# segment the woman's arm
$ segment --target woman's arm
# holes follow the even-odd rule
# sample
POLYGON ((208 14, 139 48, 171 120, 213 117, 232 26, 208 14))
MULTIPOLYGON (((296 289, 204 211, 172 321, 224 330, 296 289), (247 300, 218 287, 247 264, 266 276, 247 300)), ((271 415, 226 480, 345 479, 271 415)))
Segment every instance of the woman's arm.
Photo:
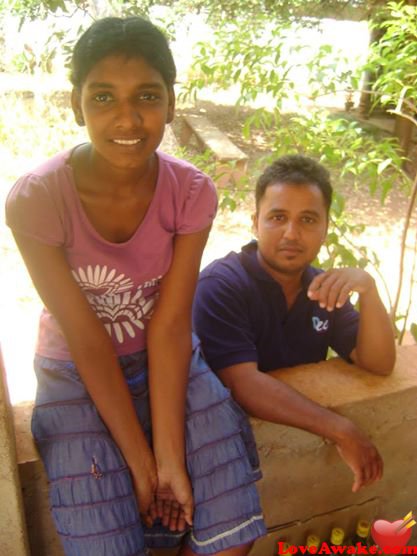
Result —
POLYGON ((138 498, 139 507, 142 514, 146 513, 152 501, 157 482, 154 459, 136 415, 128 388, 124 379, 110 338, 103 325, 90 306, 85 296, 72 276, 71 272, 62 249, 43 244, 22 234, 14 233, 15 239, 36 288, 45 305, 58 321, 66 338, 72 357, 82 380, 104 422, 122 453, 130 469, 138 498))
POLYGON ((147 343, 149 364, 149 375, 154 454, 158 471, 159 487, 158 514, 164 513, 164 524, 168 524, 172 529, 184 527, 184 521, 191 524, 192 516, 192 498, 190 486, 186 477, 184 435, 185 402, 191 354, 191 308, 203 250, 207 240, 210 227, 200 232, 175 236, 173 258, 169 271, 162 280, 159 299, 149 326, 147 343), (176 500, 180 507, 173 508, 170 502, 176 500), (177 521, 178 514, 181 518, 177 521))

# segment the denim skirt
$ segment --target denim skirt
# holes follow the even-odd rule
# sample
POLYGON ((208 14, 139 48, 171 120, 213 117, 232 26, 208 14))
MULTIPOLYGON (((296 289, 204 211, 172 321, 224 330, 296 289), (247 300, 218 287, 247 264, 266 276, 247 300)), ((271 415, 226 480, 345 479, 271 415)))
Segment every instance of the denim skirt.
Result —
MULTIPOLYGON (((192 485, 195 507, 192 527, 183 532, 172 532, 157 521, 150 529, 141 523, 128 467, 97 411, 83 384, 73 363, 35 356, 35 366, 38 382, 37 396, 32 421, 32 431, 48 476, 51 510, 66 556, 143 556, 151 547, 172 548, 185 542, 197 554, 211 554, 252 541, 266 533, 255 482, 261 476, 255 442, 246 414, 239 408, 223 385, 201 357, 198 341, 194 341, 186 401, 186 463, 192 485)), ((152 431, 149 406, 146 351, 119 358, 139 419, 148 440, 152 446, 152 431)))

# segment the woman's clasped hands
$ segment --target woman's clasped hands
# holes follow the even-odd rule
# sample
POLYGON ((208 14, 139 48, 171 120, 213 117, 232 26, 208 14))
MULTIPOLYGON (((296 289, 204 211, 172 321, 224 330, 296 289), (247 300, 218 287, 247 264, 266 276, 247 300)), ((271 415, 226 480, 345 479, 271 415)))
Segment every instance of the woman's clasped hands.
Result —
POLYGON ((160 469, 157 468, 153 455, 149 449, 149 453, 142 459, 141 464, 138 468, 131 468, 131 473, 138 502, 139 511, 146 526, 150 528, 158 517, 163 525, 173 531, 184 531, 187 526, 191 526, 194 506, 192 490, 188 475, 184 466, 167 465, 160 469))

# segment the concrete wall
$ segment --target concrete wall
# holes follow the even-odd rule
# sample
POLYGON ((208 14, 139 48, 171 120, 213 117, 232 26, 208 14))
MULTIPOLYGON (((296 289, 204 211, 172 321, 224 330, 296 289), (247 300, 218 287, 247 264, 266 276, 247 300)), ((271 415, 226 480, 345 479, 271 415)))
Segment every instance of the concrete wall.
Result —
MULTIPOLYGON (((264 473, 260 488, 269 533, 268 537, 259 541, 253 550, 253 556, 264 556, 276 554, 276 542, 283 539, 292 544, 302 544, 308 534, 315 532, 323 540, 328 540, 331 527, 338 525, 344 528, 348 534, 353 532, 357 520, 381 518, 393 521, 403 517, 417 506, 417 346, 398 348, 396 369, 391 377, 376 377, 338 359, 279 372, 276 376, 319 403, 349 417, 373 440, 383 457, 385 466, 383 480, 356 493, 351 492, 353 475, 342 461, 333 445, 314 435, 299 430, 256 420, 253 424, 264 473)), ((414 531, 411 543, 417 544, 414 531)))
MULTIPOLYGON (((397 365, 391 377, 376 377, 339 360, 333 360, 315 365, 309 365, 277 373, 277 377, 318 402, 350 418, 372 438, 384 458, 385 470, 383 480, 354 494, 350 491, 353 480, 351 472, 340 458, 334 446, 318 437, 302 431, 257 420, 252 420, 264 476, 259 486, 269 534, 255 544, 250 556, 271 556, 276 553, 276 544, 279 539, 295 544, 303 543, 307 534, 314 532, 327 541, 331 527, 341 526, 351 533, 357 520, 381 518, 391 520, 400 519, 417 506, 417 345, 398 348, 397 365)), ((20 478, 24 496, 25 510, 32 556, 63 556, 52 525, 48 510, 46 479, 31 439, 29 431, 31 403, 14 407, 20 478)), ((22 552, 4 552, 9 556, 21 556, 22 552)), ((415 532, 412 539, 409 544, 417 544, 415 532)))
POLYGON ((6 556, 26 556, 28 552, 28 547, 22 500, 22 495, 18 475, 15 440, 11 407, 7 392, 4 368, 0 350, 0 554, 6 556))
MULTIPOLYGON (((32 439, 30 431, 30 423, 33 404, 28 402, 14 406, 15 428, 19 477, 23 495, 25 516, 31 556, 64 556, 59 538, 55 530, 49 508, 47 478, 32 439)), ((6 556, 14 556, 13 552, 6 556)), ((20 552, 15 555, 20 556, 20 552)))

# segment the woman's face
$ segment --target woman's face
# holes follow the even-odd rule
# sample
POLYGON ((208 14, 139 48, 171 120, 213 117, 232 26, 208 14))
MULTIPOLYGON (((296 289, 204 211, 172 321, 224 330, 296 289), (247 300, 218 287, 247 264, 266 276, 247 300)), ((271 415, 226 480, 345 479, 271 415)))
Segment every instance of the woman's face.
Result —
POLYGON ((77 122, 84 121, 92 143, 94 155, 113 167, 128 169, 137 169, 145 166, 153 155, 163 137, 165 125, 173 120, 175 102, 173 88, 168 88, 161 74, 151 66, 141 57, 128 58, 122 54, 103 58, 90 71, 84 81, 80 90, 74 89, 72 97, 72 103, 77 122))

